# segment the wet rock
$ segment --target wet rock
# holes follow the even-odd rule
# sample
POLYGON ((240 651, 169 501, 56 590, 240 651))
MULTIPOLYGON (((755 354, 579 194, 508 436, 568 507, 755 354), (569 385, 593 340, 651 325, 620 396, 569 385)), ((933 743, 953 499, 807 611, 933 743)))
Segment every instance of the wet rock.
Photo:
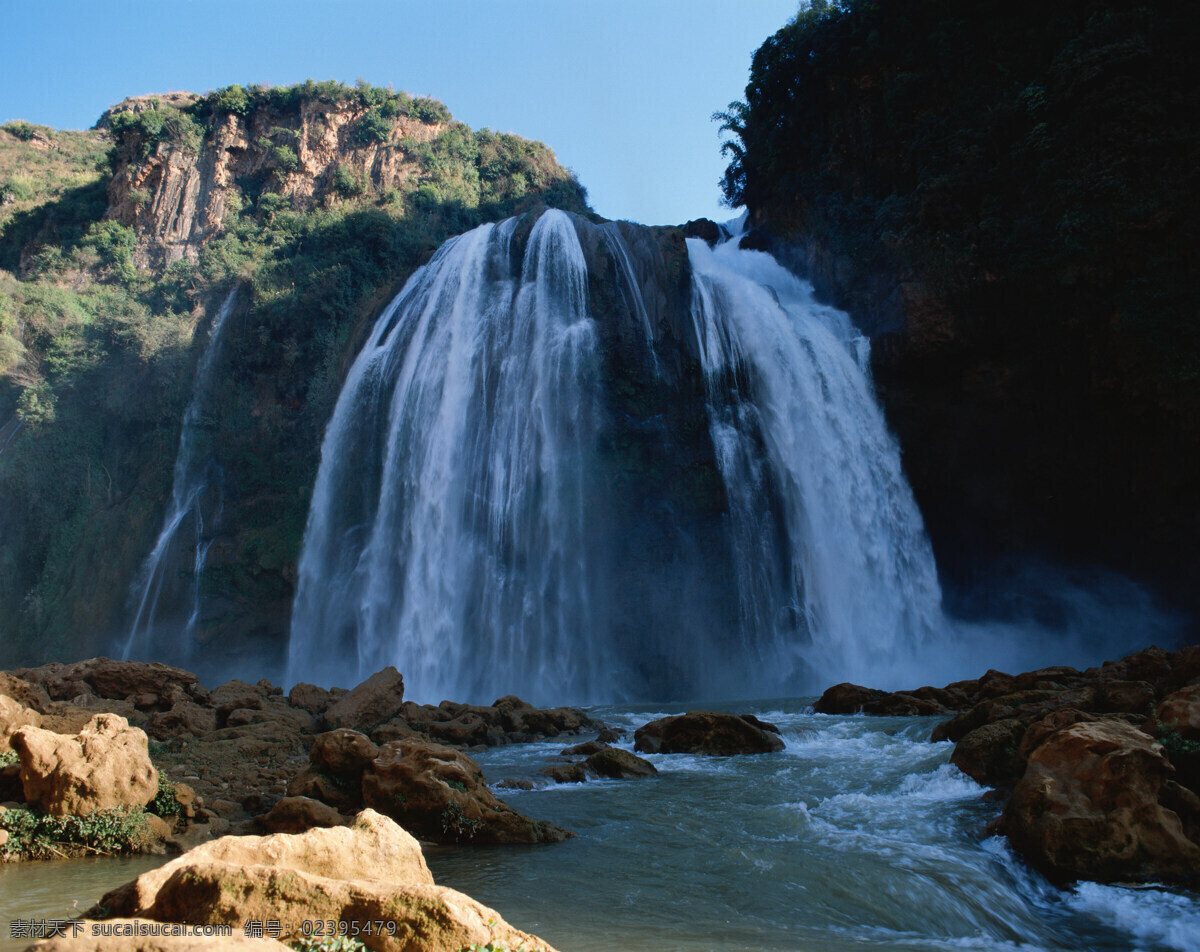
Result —
POLYGON ((1024 774, 1005 808, 998 828, 1035 868, 1056 881, 1087 879, 1103 882, 1141 880, 1177 880, 1200 875, 1200 847, 1186 836, 1180 816, 1161 802, 1173 771, 1160 744, 1129 724, 1113 718, 1073 724, 1048 736, 1031 754, 1024 774))
POLYGON ((556 783, 585 783, 588 779, 588 773, 581 764, 560 764, 546 767, 538 771, 539 775, 544 776, 556 783))
POLYGON ((721 228, 718 224, 707 218, 688 221, 683 227, 684 238, 700 238, 711 246, 718 242, 722 236, 721 228))
POLYGON ((401 711, 403 703, 403 678, 394 667, 389 666, 377 672, 327 708, 323 715, 324 723, 330 728, 344 727, 362 731, 369 731, 379 725, 392 719, 401 711))
POLYGON ((635 751, 649 753, 685 753, 722 756, 776 752, 784 749, 785 744, 777 734, 759 728, 736 715, 707 711, 693 711, 686 714, 663 718, 644 725, 635 732, 635 751))
POLYGON ((595 740, 565 748, 559 752, 559 756, 587 756, 609 748, 610 744, 595 740))
POLYGON ((365 804, 393 818, 422 837, 437 842, 518 843, 551 842, 573 835, 552 824, 528 819, 495 797, 487 788, 478 765, 464 754, 446 746, 405 741, 395 741, 385 745, 362 779, 362 793, 365 804))
POLYGON ((615 779, 638 778, 655 776, 658 772, 654 765, 630 752, 619 748, 609 747, 594 753, 587 757, 583 764, 584 770, 603 778, 615 779))
POLYGON ((596 743, 607 744, 615 743, 623 739, 626 735, 626 731, 613 728, 604 728, 599 731, 596 739, 596 743))
POLYGON ((26 801, 52 816, 83 815, 110 808, 144 806, 157 794, 158 775, 149 758, 147 735, 116 714, 97 714, 76 736, 61 735, 36 727, 22 727, 12 735, 12 744, 20 759, 20 775, 26 801))
POLYGON ((768 731, 777 734, 781 734, 779 727, 773 723, 764 721, 752 714, 743 713, 738 715, 743 720, 761 730, 768 731))
POLYGON ((921 716, 944 715, 950 710, 938 701, 928 697, 918 697, 913 694, 902 692, 895 692, 882 695, 864 704, 862 708, 863 713, 876 716, 921 716))
POLYGON ((1018 752, 1018 746, 1025 732, 1025 727, 1022 721, 1011 718, 985 724, 971 731, 958 741, 951 758, 951 763, 979 783, 991 786, 999 786, 1016 782, 1024 772, 1025 762, 1018 752))
POLYGON ((813 706, 815 713, 842 715, 860 713, 866 704, 883 696, 885 692, 846 682, 842 682, 827 689, 813 706))

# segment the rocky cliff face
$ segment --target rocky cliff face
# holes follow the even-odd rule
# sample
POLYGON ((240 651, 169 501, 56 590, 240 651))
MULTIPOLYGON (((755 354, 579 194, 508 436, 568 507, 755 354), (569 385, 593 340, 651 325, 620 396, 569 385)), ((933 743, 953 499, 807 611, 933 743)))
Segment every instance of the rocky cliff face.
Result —
MULTIPOLYGON (((222 114, 200 148, 188 149, 166 139, 149 145, 149 154, 140 155, 147 146, 144 135, 131 135, 123 141, 115 174, 108 185, 109 217, 135 230, 138 237, 137 263, 141 266, 168 265, 181 258, 196 261, 203 243, 218 234, 232 210, 241 210, 247 189, 257 192, 265 180, 293 211, 305 212, 368 187, 378 195, 399 187, 420 170, 411 153, 415 146, 433 141, 448 124, 397 116, 381 139, 364 140, 359 126, 370 107, 360 102, 329 102, 313 98, 300 102, 296 110, 256 109, 246 116, 222 114)), ((194 94, 169 94, 165 97, 141 97, 121 103, 105 114, 101 124, 111 125, 113 115, 139 111, 149 100, 177 107, 200 101, 194 94)))
POLYGON ((725 183, 731 198, 745 202, 774 253, 805 274, 872 336, 875 379, 951 592, 972 589, 1001 563, 1037 556, 1079 565, 1102 565, 1152 583, 1180 605, 1200 611, 1194 580, 1200 568, 1200 515, 1194 503, 1200 462, 1200 345, 1195 274, 1197 90, 1184 5, 1069 0, 1052 19, 1034 2, 984 3, 965 19, 937 0, 906 0, 891 5, 848 3, 805 11, 757 51, 745 103, 733 109, 726 127, 741 136, 725 183))

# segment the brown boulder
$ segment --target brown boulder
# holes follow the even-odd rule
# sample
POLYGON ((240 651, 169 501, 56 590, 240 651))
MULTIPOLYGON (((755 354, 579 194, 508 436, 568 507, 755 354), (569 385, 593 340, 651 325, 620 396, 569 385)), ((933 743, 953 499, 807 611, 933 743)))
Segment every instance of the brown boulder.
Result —
POLYGON ((460 752, 446 746, 401 740, 387 743, 362 778, 362 793, 365 804, 393 818, 422 837, 437 842, 516 843, 555 842, 573 834, 552 824, 528 819, 495 797, 484 783, 482 772, 474 761, 460 752))
POLYGON ((0 693, 0 752, 5 752, 11 749, 10 736, 20 728, 28 726, 40 727, 42 723, 42 716, 38 711, 26 706, 9 696, 0 693))
POLYGON ((188 736, 202 736, 217 730, 217 716, 215 711, 190 701, 179 701, 170 710, 156 713, 152 716, 146 731, 157 740, 164 740, 188 736))
POLYGON ((555 783, 585 783, 588 779, 588 774, 582 764, 574 763, 570 764, 558 764, 539 769, 539 775, 546 777, 555 783))
POLYGON ((658 771, 654 765, 630 752, 619 748, 609 747, 591 754, 584 762, 583 766, 585 770, 603 778, 616 779, 648 777, 657 775, 658 771))
POLYGON ((49 705, 51 700, 44 686, 36 682, 27 681, 4 672, 0 672, 0 696, 8 697, 24 707, 32 709, 43 714, 49 705))
POLYGON ((885 692, 844 681, 827 689, 813 706, 814 712, 825 714, 853 714, 861 712, 867 703, 883 696, 885 692))
POLYGON ((291 690, 288 695, 288 702, 294 707, 302 709, 313 715, 321 715, 330 705, 334 699, 330 692, 317 686, 303 682, 298 682, 291 690))
POLYGON ((267 814, 256 818, 256 824, 268 833, 284 833, 293 834, 320 827, 334 827, 344 825, 347 819, 335 809, 318 800, 295 796, 281 798, 267 814))
POLYGON ((870 701, 862 706, 863 713, 875 716, 928 716, 948 713, 951 709, 930 697, 918 697, 913 694, 903 692, 887 693, 870 701))
MULTIPOLYGON (((408 832, 387 818, 371 810, 364 810, 347 826, 311 829, 301 834, 275 834, 264 836, 226 836, 198 845, 186 854, 104 895, 96 908, 108 910, 112 916, 144 915, 153 906, 161 886, 180 871, 197 862, 210 862, 235 866, 262 866, 305 873, 334 880, 374 880, 423 884, 432 884, 433 880, 417 842, 408 832)), ((169 917, 163 921, 201 921, 169 917)))
POLYGON ((951 763, 980 784, 999 786, 1016 782, 1023 773, 1025 762, 1018 752, 1018 746, 1026 729, 1020 720, 1009 718, 985 724, 971 731, 958 741, 951 757, 951 763))
POLYGON ((1024 776, 1016 786, 999 822, 999 829, 1032 865, 1054 880, 1088 879, 1097 881, 1168 880, 1192 877, 1200 873, 1200 847, 1185 835, 1179 815, 1159 802, 1173 770, 1160 745, 1147 735, 1117 718, 1077 723, 1051 734, 1030 756, 1024 776))
POLYGON ((391 719, 399 713, 403 704, 403 678, 394 667, 388 666, 370 677, 326 709, 323 715, 324 723, 331 728, 341 727, 367 731, 391 719))
POLYGON ((755 726, 737 715, 706 711, 693 711, 686 714, 662 718, 642 726, 635 733, 635 751, 649 753, 686 753, 719 756, 776 752, 784 749, 785 743, 776 733, 755 726))
POLYGON ((1184 688, 1165 697, 1155 710, 1155 716, 1162 732, 1172 732, 1187 740, 1200 741, 1200 683, 1184 688))
POLYGON ((144 806, 157 794, 158 775, 149 758, 147 735, 116 714, 97 714, 76 736, 61 735, 36 727, 22 727, 11 738, 20 758, 22 783, 26 801, 51 815, 85 815, 108 808, 144 806))
POLYGON ((339 809, 351 809, 362 802, 359 788, 310 768, 299 771, 286 785, 286 793, 288 797, 301 797, 313 799, 339 809))
MULTIPOLYGON (((378 952, 452 952, 489 943, 503 947, 551 950, 539 939, 508 926, 498 913, 453 890, 434 885, 416 841, 396 824, 369 810, 359 815, 351 826, 264 837, 227 837, 204 845, 104 896, 96 910, 106 908, 114 915, 173 922, 230 924, 237 932, 246 920, 275 920, 285 924, 332 920, 345 923, 351 933, 366 937, 369 923, 389 923, 382 934, 371 927, 370 947, 378 952)), ((283 937, 293 941, 301 937, 294 934, 283 937)))
POLYGON ((343 728, 319 734, 314 741, 310 753, 312 767, 356 789, 359 785, 363 774, 379 754, 380 748, 361 732, 343 728))

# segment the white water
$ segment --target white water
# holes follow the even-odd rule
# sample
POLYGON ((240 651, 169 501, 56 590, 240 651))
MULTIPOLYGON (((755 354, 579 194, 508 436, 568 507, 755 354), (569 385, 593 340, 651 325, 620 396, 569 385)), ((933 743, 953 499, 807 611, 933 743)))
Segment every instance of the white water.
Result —
POLYGON ((219 523, 223 504, 220 478, 214 478, 213 462, 208 454, 197 454, 197 432, 205 400, 211 388, 212 369, 221 350, 221 331, 236 302, 237 288, 231 289, 211 322, 207 343, 197 366, 192 396, 184 414, 174 471, 171 498, 160 532, 130 592, 130 602, 134 607, 134 618, 120 651, 121 657, 185 663, 189 659, 200 608, 200 578, 212 540, 211 530, 219 523), (178 614, 180 605, 186 606, 184 615, 178 614))
POLYGON ((700 239, 689 239, 688 250, 693 272, 693 310, 709 392, 711 434, 728 493, 743 639, 749 643, 771 631, 769 663, 812 684, 891 680, 897 668, 909 669, 942 627, 936 566, 917 506, 901 469, 899 450, 884 423, 868 374, 868 345, 844 312, 816 303, 812 290, 765 253, 738 249, 736 238, 712 250, 700 239))
POLYGON ((522 242, 520 219, 487 225, 447 242, 385 310, 349 373, 324 439, 299 568, 285 679, 351 686, 389 663, 403 672, 410 697, 488 702, 511 692, 542 704, 701 696, 796 696, 846 679, 892 689, 976 676, 987 666, 1020 671, 1048 664, 1092 664, 1136 647, 1139 625, 1111 623, 1123 640, 1106 639, 1093 618, 1065 634, 1030 625, 962 624, 945 618, 931 546, 869 379, 869 345, 842 312, 816 302, 812 289, 764 253, 690 240, 691 314, 701 370, 681 359, 686 331, 661 328, 665 282, 646 281, 650 263, 633 258, 623 236, 634 225, 594 225, 548 210, 522 242), (613 262, 612 307, 600 326, 589 310, 587 265, 578 235, 605 243, 613 262), (711 515, 669 480, 716 466, 724 486, 711 515), (681 439, 662 400, 688 401, 680 416, 707 422, 709 448, 681 439), (609 391, 619 386, 653 396, 632 412, 609 391), (708 399, 702 407, 679 376, 702 373, 708 399), (658 334, 671 337, 662 362, 658 334))
POLYGON ((543 694, 568 686, 578 697, 596 693, 592 679, 608 670, 603 640, 591 636, 606 607, 593 601, 596 553, 589 543, 589 509, 599 502, 589 462, 600 420, 596 330, 586 308, 586 268, 573 224, 566 214, 551 210, 538 218, 521 261, 512 260, 512 238, 518 221, 483 226, 446 244, 383 314, 350 372, 327 432, 300 564, 287 677, 352 684, 386 664, 395 664, 425 697, 497 697, 523 685, 543 694))
MULTIPOLYGON (((509 777, 535 779, 537 790, 495 790, 523 814, 572 828, 578 837, 545 849, 448 847, 426 851, 436 881, 463 891, 566 952, 612 947, 630 952, 810 952, 970 950, 974 952, 1200 952, 1200 903, 1195 895, 1170 890, 1082 884, 1060 891, 1020 863, 1002 839, 982 836, 999 805, 980 800, 984 790, 947 762, 953 744, 926 741, 933 719, 840 717, 803 714, 804 700, 712 706, 757 715, 780 726, 787 747, 779 754, 716 758, 682 755, 649 755, 660 774, 649 779, 547 785, 536 771, 562 759, 560 741, 494 748, 476 755, 490 783, 509 777)), ((677 709, 629 711, 609 708, 594 712, 604 721, 629 729, 677 709)))

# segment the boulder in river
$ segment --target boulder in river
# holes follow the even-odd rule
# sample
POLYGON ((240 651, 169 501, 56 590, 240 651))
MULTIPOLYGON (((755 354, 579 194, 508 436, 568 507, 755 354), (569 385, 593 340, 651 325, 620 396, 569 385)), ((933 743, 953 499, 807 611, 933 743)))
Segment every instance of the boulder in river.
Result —
POLYGON ((1186 835, 1181 816, 1162 802, 1172 799, 1172 768, 1161 745, 1135 727, 1115 718, 1078 722, 1052 733, 1031 753, 1025 770, 1003 812, 998 827, 1035 868, 1054 880, 1136 881, 1189 879, 1200 875, 1200 846, 1186 835))
POLYGON ((784 749, 785 745, 778 733, 760 727, 737 715, 710 711, 693 711, 685 714, 661 718, 640 727, 635 733, 635 750, 644 753, 684 753, 719 756, 776 752, 784 749))
POLYGON ((478 764, 460 751, 441 745, 405 740, 386 743, 362 777, 362 796, 367 805, 393 818, 418 835, 435 842, 516 843, 556 842, 574 834, 551 823, 533 820, 524 816, 494 796, 487 787, 478 764))

